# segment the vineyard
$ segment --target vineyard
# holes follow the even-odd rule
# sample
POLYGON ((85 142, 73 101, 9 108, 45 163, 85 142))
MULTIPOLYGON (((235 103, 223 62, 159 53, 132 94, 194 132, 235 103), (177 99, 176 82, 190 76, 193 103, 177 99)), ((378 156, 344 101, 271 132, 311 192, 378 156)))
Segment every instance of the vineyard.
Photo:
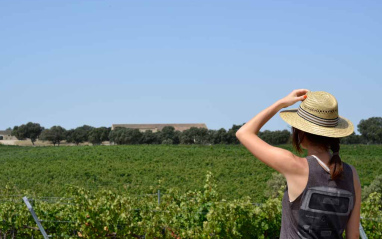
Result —
MULTIPOLYGON (((272 178, 273 171, 258 161, 240 145, 199 146, 167 145, 133 146, 61 147, 30 147, 0 146, 0 165, 3 170, 0 176, 1 186, 0 213, 0 237, 8 238, 42 238, 30 213, 22 200, 22 196, 27 196, 46 231, 53 238, 277 238, 280 232, 281 214, 281 186, 277 197, 265 198, 266 182, 272 178), (159 189, 162 194, 159 201, 157 193, 159 189)), ((363 186, 369 185, 377 175, 381 175, 382 146, 357 145, 341 147, 342 160, 356 166, 363 186)), ((382 230, 382 218, 381 193, 374 192, 363 201, 361 213, 363 226, 369 238, 380 238, 382 230)), ((292 150, 289 144, 282 147, 292 150)))
MULTIPOLYGON (((101 190, 94 195, 83 189, 71 186, 67 188, 65 198, 39 198, 33 199, 35 211, 39 217, 47 233, 54 238, 275 238, 279 236, 281 220, 281 187, 278 197, 268 199, 262 204, 253 203, 249 197, 229 201, 222 199, 217 190, 212 174, 208 172, 206 183, 202 191, 191 191, 181 195, 177 190, 170 190, 158 202, 155 194, 143 195, 139 197, 124 195, 119 195, 110 191, 101 190)), ((41 234, 25 206, 19 198, 12 198, 10 193, 14 193, 14 189, 5 186, 1 193, 7 200, 0 200, 0 237, 9 238, 42 238, 41 234)), ((381 193, 372 193, 363 203, 361 216, 366 219, 360 220, 369 238, 380 238, 382 230, 382 216, 381 193)))
MULTIPOLYGON (((211 171, 215 176, 219 191, 225 199, 238 199, 244 196, 250 196, 254 202, 263 202, 266 198, 264 194, 266 183, 271 178, 274 171, 258 160, 241 145, 219 145, 209 146, 187 145, 140 145, 106 146, 56 147, 28 147, 0 146, 0 166, 2 170, 0 177, 0 184, 16 186, 20 190, 28 190, 40 196, 64 196, 64 185, 73 185, 82 187, 95 193, 100 189, 105 189, 122 194, 135 194, 150 193, 154 187, 165 193, 167 189, 176 188, 182 193, 192 190, 202 190, 204 183, 204 179, 207 171, 211 171)), ((382 171, 382 146, 374 145, 342 145, 341 150, 341 156, 343 160, 355 166, 359 174, 362 186, 368 186, 382 171)), ((291 145, 282 145, 282 147, 292 151, 291 145)))

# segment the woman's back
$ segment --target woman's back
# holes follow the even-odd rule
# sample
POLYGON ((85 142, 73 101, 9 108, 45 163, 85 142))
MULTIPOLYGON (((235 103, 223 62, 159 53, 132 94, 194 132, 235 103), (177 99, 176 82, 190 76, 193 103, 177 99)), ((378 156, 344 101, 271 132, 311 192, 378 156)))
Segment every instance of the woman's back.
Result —
POLYGON ((353 173, 351 167, 347 164, 343 162, 343 173, 341 178, 335 180, 331 180, 330 173, 325 170, 319 163, 314 156, 307 156, 306 159, 308 161, 309 171, 308 181, 306 187, 300 195, 292 202, 289 202, 288 189, 285 190, 282 202, 282 221, 280 239, 293 238, 342 238, 342 234, 346 226, 354 206, 355 190, 354 192, 353 173))
POLYGON ((314 92, 304 89, 297 89, 259 113, 245 124, 236 132, 236 136, 243 145, 259 160, 282 174, 286 179, 290 190, 286 191, 283 201, 281 238, 340 238, 345 229, 347 238, 359 238, 359 232, 361 197, 361 188, 358 175, 355 168, 341 161, 340 152, 340 139, 350 135, 354 132, 354 126, 351 121, 338 114, 338 103, 334 96, 327 92, 321 91, 314 92), (279 116, 292 127, 292 143, 297 152, 302 153, 303 149, 307 150, 308 157, 302 158, 285 149, 270 145, 258 136, 261 127, 281 109, 294 105, 298 101, 302 101, 298 109, 282 110, 279 116), (329 173, 320 165, 313 155, 320 156, 324 166, 328 168, 329 173), (289 195, 294 202, 289 202, 289 195))

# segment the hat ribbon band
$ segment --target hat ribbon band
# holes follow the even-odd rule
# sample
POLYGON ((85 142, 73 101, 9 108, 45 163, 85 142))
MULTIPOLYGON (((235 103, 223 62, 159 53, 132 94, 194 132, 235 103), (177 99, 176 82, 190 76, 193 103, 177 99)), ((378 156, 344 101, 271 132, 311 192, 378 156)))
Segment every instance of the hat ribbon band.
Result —
POLYGON ((334 119, 325 119, 314 115, 308 112, 301 108, 301 106, 300 106, 297 111, 297 114, 302 118, 310 122, 320 126, 329 127, 334 127, 338 125, 338 117, 334 119))

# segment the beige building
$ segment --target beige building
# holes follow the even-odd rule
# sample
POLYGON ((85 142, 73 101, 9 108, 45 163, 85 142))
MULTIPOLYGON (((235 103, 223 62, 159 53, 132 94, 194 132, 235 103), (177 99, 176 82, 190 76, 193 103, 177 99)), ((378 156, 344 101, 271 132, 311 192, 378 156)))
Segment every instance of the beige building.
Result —
POLYGON ((112 130, 113 130, 118 127, 129 128, 138 129, 142 132, 146 131, 147 130, 152 130, 152 132, 155 132, 160 131, 166 126, 172 126, 176 129, 174 130, 183 131, 189 129, 192 127, 203 128, 208 129, 205 123, 197 123, 195 124, 112 124, 112 130))
POLYGON ((0 140, 17 140, 17 138, 16 137, 11 135, 11 131, 9 130, 0 130, 0 140))

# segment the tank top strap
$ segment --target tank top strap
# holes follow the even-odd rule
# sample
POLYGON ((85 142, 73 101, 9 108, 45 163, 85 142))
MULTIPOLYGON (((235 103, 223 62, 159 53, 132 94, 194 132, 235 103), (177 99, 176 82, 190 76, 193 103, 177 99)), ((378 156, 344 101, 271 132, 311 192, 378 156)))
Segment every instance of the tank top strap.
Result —
MULTIPOLYGON (((306 157, 308 161, 309 167, 309 174, 307 186, 307 189, 311 187, 321 186, 330 182, 330 173, 326 171, 326 170, 313 155, 310 155, 306 157)), ((328 185, 331 186, 335 186, 333 185, 328 185)))

